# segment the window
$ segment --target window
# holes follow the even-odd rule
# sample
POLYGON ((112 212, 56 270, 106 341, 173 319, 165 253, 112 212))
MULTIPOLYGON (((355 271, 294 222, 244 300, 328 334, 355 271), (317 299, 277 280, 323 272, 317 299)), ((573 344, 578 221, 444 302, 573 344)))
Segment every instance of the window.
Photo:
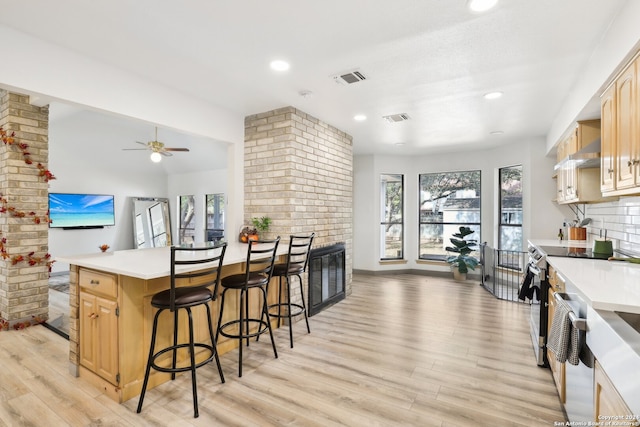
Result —
POLYGON ((421 174, 419 178, 419 259, 444 260, 447 254, 445 247, 450 245, 450 237, 457 232, 460 226, 468 226, 476 232, 469 237, 481 242, 480 231, 480 201, 481 175, 480 171, 462 171, 421 174))
POLYGON ((523 249, 522 233, 522 222, 523 218, 522 203, 522 165, 509 167, 499 169, 500 194, 499 207, 499 237, 498 248, 503 250, 520 251, 523 249))
POLYGON ((207 194, 205 202, 206 204, 206 216, 205 241, 217 241, 224 238, 224 210, 225 206, 224 201, 224 194, 207 194))
POLYGON ((381 247, 380 251, 382 260, 403 259, 403 175, 382 174, 380 182, 380 195, 381 247))
POLYGON ((195 201, 193 195, 179 196, 179 242, 181 245, 194 243, 195 233, 195 201))

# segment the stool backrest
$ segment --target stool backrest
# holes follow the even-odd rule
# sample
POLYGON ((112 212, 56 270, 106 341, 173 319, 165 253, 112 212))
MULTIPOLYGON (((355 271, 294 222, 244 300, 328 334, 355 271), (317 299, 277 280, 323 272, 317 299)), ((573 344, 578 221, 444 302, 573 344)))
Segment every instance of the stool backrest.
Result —
POLYGON ((287 259, 287 272, 294 271, 301 273, 305 272, 309 261, 310 253, 315 233, 308 235, 291 235, 290 238, 289 249, 287 259))
POLYGON ((266 285, 271 279, 273 271, 273 267, 275 262, 277 249, 280 241, 280 235, 275 240, 259 240, 249 242, 247 251, 245 276, 245 283, 250 283, 250 278, 254 278, 251 281, 254 284, 255 278, 261 276, 264 278, 260 280, 260 285, 266 285))
POLYGON ((212 293, 214 301, 217 298, 221 269, 227 246, 226 242, 209 245, 199 247, 171 247, 171 267, 170 282, 171 286, 170 295, 170 307, 171 311, 175 311, 175 290, 177 285, 182 283, 183 287, 204 287, 215 286, 212 293))

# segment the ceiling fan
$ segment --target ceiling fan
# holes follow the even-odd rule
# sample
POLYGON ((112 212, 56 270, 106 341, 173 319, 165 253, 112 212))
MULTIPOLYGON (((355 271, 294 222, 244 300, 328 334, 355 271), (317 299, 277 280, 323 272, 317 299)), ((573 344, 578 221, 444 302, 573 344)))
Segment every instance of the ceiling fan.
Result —
POLYGON ((164 156, 172 156, 172 152, 189 152, 188 148, 165 147, 164 143, 158 141, 157 134, 158 130, 156 126, 155 131, 155 138, 153 141, 143 142, 137 141, 135 142, 142 145, 146 148, 126 148, 122 150, 128 151, 147 150, 151 150, 151 160, 155 162, 160 162, 163 155, 164 156))

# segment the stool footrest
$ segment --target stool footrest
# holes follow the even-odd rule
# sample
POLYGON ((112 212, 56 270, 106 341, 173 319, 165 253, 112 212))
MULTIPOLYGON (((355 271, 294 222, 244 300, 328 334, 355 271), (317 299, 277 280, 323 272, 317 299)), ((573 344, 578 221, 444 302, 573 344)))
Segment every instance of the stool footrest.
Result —
POLYGON ((228 338, 242 339, 256 337, 268 331, 269 327, 266 321, 261 319, 253 318, 243 319, 242 321, 243 325, 240 326, 240 334, 232 334, 224 331, 225 328, 236 325, 240 324, 240 320, 238 319, 230 321, 226 323, 219 327, 219 334, 228 338), (258 325, 258 330, 244 334, 241 327, 247 324, 252 325, 258 325))
MULTIPOLYGON (((157 365, 155 361, 160 356, 166 353, 176 350, 184 348, 189 348, 191 344, 185 343, 172 346, 163 349, 154 354, 152 358, 151 365, 152 368, 158 371, 168 373, 176 373, 189 371, 193 370, 191 366, 179 367, 174 368, 170 367, 166 367, 157 365)), ((198 368, 212 361, 214 358, 215 353, 213 347, 210 345, 202 343, 194 343, 194 348, 203 348, 211 352, 211 355, 204 360, 196 364, 194 368, 198 368)))
MULTIPOLYGON (((287 318, 290 316, 286 312, 289 308, 289 304, 285 303, 281 303, 279 304, 275 304, 269 305, 269 316, 279 318, 287 318), (271 311, 275 309, 285 309, 285 314, 274 313, 271 311)), ((292 309, 291 314, 290 313, 291 317, 301 315, 305 313, 305 309, 302 305, 298 304, 291 303, 290 305, 292 309)))

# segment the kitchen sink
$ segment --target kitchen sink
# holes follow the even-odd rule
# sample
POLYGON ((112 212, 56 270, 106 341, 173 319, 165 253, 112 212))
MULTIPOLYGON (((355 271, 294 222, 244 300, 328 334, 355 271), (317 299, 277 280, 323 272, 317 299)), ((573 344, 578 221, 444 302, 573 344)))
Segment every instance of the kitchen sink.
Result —
POLYGON ((640 314, 622 312, 618 312, 616 311, 615 313, 630 326, 635 330, 635 331, 640 333, 640 314))

